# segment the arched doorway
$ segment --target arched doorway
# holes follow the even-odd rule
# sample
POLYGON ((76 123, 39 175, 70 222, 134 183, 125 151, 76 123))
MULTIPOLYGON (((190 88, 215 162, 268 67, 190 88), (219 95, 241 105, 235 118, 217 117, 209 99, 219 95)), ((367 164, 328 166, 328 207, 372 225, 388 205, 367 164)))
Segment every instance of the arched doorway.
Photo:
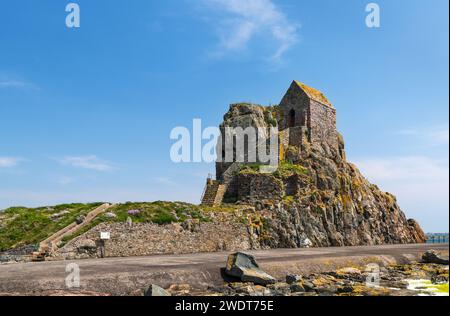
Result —
POLYGON ((288 127, 291 128, 295 126, 296 120, 296 113, 294 109, 293 109, 289 112, 288 123, 288 127))

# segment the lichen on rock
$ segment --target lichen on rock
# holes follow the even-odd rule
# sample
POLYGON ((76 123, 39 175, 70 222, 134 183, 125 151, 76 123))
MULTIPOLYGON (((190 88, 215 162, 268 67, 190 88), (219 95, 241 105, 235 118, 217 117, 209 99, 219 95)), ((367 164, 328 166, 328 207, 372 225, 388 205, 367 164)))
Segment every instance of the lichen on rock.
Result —
POLYGON ((344 137, 336 130, 336 111, 323 94, 316 90, 294 82, 286 94, 279 106, 266 108, 259 105, 245 104, 233 104, 225 116, 221 128, 230 127, 253 127, 267 131, 273 125, 268 122, 266 113, 270 112, 278 122, 280 150, 280 159, 278 168, 273 174, 259 173, 258 162, 241 163, 238 172, 228 172, 233 163, 216 162, 217 178, 228 186, 224 201, 253 205, 265 216, 264 237, 261 241, 263 247, 277 248, 282 247, 303 247, 311 245, 316 247, 419 243, 425 242, 425 235, 417 222, 406 218, 393 195, 382 191, 366 179, 355 165, 346 160, 344 137), (317 91, 316 97, 311 96, 311 91, 317 91))

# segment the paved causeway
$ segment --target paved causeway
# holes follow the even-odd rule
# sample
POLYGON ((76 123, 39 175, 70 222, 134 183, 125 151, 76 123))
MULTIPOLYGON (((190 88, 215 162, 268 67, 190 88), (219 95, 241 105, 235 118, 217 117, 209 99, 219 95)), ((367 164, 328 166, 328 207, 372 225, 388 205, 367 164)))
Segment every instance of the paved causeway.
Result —
MULTIPOLYGON (((201 254, 173 255, 163 255, 144 257, 133 257, 33 263, 0 265, 0 293, 29 293, 42 291, 67 290, 65 279, 69 274, 66 270, 67 264, 76 263, 80 268, 81 290, 115 294, 126 294, 152 283, 168 286, 175 283, 188 283, 200 287, 223 282, 221 276, 221 270, 224 266, 229 253, 203 253, 201 254)), ((331 248, 297 249, 279 249, 263 251, 252 251, 246 252, 254 255, 263 268, 268 272, 281 279, 288 273, 306 273, 321 272, 352 264, 365 264, 374 262, 382 264, 407 262, 409 260, 417 260, 422 253, 429 249, 433 249, 448 252, 449 244, 421 244, 419 245, 395 245, 331 248)))

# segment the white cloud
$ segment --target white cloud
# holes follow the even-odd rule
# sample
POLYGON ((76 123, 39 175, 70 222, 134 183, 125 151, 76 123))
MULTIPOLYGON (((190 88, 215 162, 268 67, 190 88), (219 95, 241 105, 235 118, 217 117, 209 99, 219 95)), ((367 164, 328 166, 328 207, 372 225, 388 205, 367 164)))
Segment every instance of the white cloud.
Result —
POLYGON ((397 196, 400 205, 407 215, 418 220, 426 231, 448 231, 449 201, 449 161, 429 158, 424 156, 406 156, 404 157, 380 158, 361 159, 354 162, 365 176, 373 183, 377 185, 383 190, 391 193, 397 196))
POLYGON ((403 130, 398 132, 398 134, 408 136, 414 137, 424 142, 428 145, 432 146, 436 146, 449 145, 449 126, 437 126, 435 127, 427 128, 419 129, 421 128, 415 129, 409 129, 403 130))
POLYGON ((213 19, 214 23, 219 20, 217 27, 219 31, 220 41, 218 54, 230 52, 239 52, 247 48, 249 42, 258 35, 267 40, 268 39, 276 43, 275 51, 270 58, 273 61, 280 61, 286 51, 294 45, 298 39, 298 24, 291 22, 283 12, 274 4, 272 0, 203 0, 203 2, 210 9, 223 14, 219 19, 213 19))
POLYGON ((17 166, 21 159, 20 158, 8 157, 0 157, 0 168, 11 168, 17 166))
POLYGON ((79 168, 98 171, 103 172, 111 171, 116 169, 111 163, 100 159, 94 155, 89 156, 68 156, 61 159, 59 161, 61 164, 79 168))

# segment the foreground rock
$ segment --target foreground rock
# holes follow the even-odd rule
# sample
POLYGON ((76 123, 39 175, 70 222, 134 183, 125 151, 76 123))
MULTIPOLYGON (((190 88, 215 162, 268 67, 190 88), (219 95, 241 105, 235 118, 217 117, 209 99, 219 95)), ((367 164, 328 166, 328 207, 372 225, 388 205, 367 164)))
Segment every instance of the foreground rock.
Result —
POLYGON ((238 252, 229 256, 225 272, 229 276, 239 278, 243 282, 251 282, 255 284, 262 285, 274 284, 276 281, 273 277, 261 270, 254 257, 253 256, 238 252))
POLYGON ((227 275, 239 278, 243 282, 231 282, 222 288, 211 288, 209 293, 204 295, 251 296, 387 296, 448 295, 449 267, 441 264, 446 260, 435 251, 428 251, 422 255, 425 260, 436 261, 432 263, 413 263, 406 265, 391 265, 386 267, 370 264, 365 267, 346 267, 325 273, 312 274, 305 276, 290 274, 286 275, 286 282, 278 282, 272 277, 260 269, 253 256, 242 253, 236 253, 229 256, 226 271, 227 275))
POLYGON ((296 275, 288 275, 286 278, 288 282, 278 282, 264 286, 250 282, 231 282, 222 287, 211 287, 208 292, 200 293, 185 292, 181 295, 232 296, 349 296, 448 296, 448 266, 436 264, 413 263, 406 265, 393 265, 385 267, 380 267, 378 277, 375 282, 371 282, 371 273, 363 267, 350 267, 324 273, 300 276, 296 275))
POLYGON ((422 259, 424 263, 432 263, 437 264, 448 265, 449 263, 449 257, 447 256, 440 255, 437 251, 433 250, 429 250, 423 255, 422 259))
POLYGON ((287 275, 286 278, 286 282, 289 284, 291 284, 302 281, 302 276, 296 275, 287 275))
POLYGON ((144 292, 144 296, 151 296, 160 297, 171 296, 171 294, 167 291, 160 287, 160 286, 152 284, 153 285, 150 285, 148 289, 144 292))

